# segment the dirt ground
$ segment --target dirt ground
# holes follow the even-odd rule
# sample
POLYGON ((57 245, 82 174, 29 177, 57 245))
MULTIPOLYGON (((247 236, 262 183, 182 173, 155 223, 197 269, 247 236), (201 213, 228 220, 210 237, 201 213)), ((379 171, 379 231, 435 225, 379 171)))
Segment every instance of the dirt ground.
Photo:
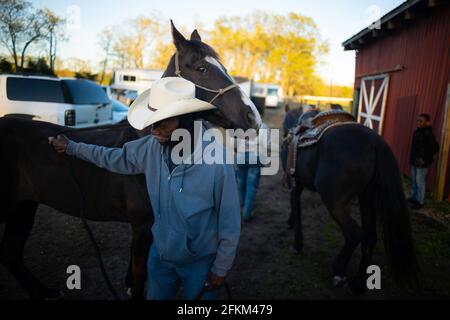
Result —
MULTIPOLYGON (((286 224, 289 212, 289 194, 281 189, 281 171, 278 175, 262 177, 256 203, 255 218, 249 223, 243 224, 240 244, 235 263, 228 279, 234 299, 427 299, 450 298, 450 232, 448 227, 430 218, 426 210, 412 213, 413 229, 418 256, 422 271, 420 288, 411 289, 397 286, 390 275, 383 249, 380 239, 374 256, 374 264, 378 264, 382 271, 382 290, 367 291, 363 296, 353 296, 342 288, 333 288, 331 281, 331 263, 343 243, 342 234, 315 193, 305 192, 302 197, 305 245, 302 254, 294 254, 291 249, 294 232, 286 224)), ((64 215, 48 207, 41 205, 38 210, 35 225, 26 247, 24 260, 27 266, 48 286, 62 289, 64 293, 63 299, 112 299, 101 275, 91 243, 79 219, 64 215), (79 265, 82 273, 82 290, 71 290, 66 289, 66 268, 70 265, 79 265)), ((127 224, 110 222, 89 222, 99 244, 110 277, 122 299, 128 299, 123 285, 129 259, 130 228, 127 224)), ((0 300, 28 299, 27 295, 7 270, 0 264, 0 300)), ((273 126, 280 123, 282 114, 269 109, 268 122, 273 126)), ((349 274, 355 273, 358 265, 359 253, 357 249, 349 266, 349 274)), ((352 206, 352 214, 357 220, 358 212, 356 204, 352 206)), ((0 237, 3 233, 4 225, 0 225, 0 237)))

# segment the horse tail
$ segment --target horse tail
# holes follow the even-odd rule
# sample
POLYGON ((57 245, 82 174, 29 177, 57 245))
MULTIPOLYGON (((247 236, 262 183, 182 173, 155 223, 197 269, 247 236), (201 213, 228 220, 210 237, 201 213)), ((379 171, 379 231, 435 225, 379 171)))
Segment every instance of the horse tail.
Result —
POLYGON ((393 153, 385 141, 381 140, 376 146, 376 153, 375 194, 376 207, 380 218, 384 237, 384 247, 395 278, 401 281, 413 281, 417 280, 418 265, 415 252, 411 228, 410 213, 403 189, 403 185, 398 164, 396 159, 393 153))

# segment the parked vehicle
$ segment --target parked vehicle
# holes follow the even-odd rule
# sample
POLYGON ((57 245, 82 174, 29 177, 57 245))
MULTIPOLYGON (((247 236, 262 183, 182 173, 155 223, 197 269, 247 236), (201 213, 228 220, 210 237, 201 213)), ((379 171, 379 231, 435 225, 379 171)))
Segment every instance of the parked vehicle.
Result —
POLYGON ((112 97, 112 93, 111 88, 112 87, 103 85, 101 86, 104 91, 107 95, 109 99, 110 99, 114 98, 112 97))
POLYGON ((161 78, 164 72, 163 70, 149 69, 139 69, 126 68, 122 69, 118 69, 114 70, 111 86, 110 85, 113 98, 118 100, 128 105, 129 105, 144 91, 151 87, 152 83, 156 80, 161 78))
POLYGON ((62 78, 57 78, 42 76, 32 76, 0 74, 0 116, 17 117, 40 120, 62 125, 78 128, 111 124, 113 119, 111 102, 102 87, 91 81, 84 79, 62 78))
POLYGON ((111 102, 112 102, 113 118, 113 122, 116 123, 117 123, 123 120, 127 119, 127 115, 128 113, 129 107, 121 102, 115 99, 112 99, 111 102))
POLYGON ((275 84, 254 82, 252 87, 252 91, 251 98, 257 100, 264 100, 264 106, 270 108, 278 108, 282 103, 283 99, 282 90, 280 86, 275 84))

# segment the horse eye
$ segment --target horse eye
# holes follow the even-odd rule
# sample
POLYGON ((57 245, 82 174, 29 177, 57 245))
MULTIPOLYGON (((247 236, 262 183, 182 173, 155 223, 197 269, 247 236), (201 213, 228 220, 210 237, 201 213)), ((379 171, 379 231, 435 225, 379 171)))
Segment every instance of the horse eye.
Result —
POLYGON ((198 71, 202 73, 206 73, 208 69, 204 66, 201 66, 197 68, 197 72, 198 71))

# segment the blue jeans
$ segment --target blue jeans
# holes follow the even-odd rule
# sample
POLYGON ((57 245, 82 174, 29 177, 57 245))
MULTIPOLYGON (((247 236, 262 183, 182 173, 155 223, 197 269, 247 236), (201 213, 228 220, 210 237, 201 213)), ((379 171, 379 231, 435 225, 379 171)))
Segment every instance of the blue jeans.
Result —
POLYGON ((253 215, 254 202, 259 184, 261 170, 260 166, 256 165, 237 165, 237 174, 239 187, 239 191, 241 204, 243 208, 243 219, 245 220, 250 219, 253 215))
POLYGON ((426 188, 426 180, 428 169, 429 168, 420 168, 413 166, 412 167, 411 175, 412 181, 412 193, 411 198, 415 201, 422 205, 424 204, 426 188))
MULTIPOLYGON (((215 255, 211 255, 204 257, 193 263, 185 266, 178 266, 169 262, 161 260, 156 248, 153 244, 149 253, 148 263, 147 300, 174 300, 181 286, 183 289, 183 295, 185 300, 193 300, 202 290, 207 280, 207 276, 215 259, 215 255)), ((204 300, 212 300, 217 299, 217 291, 207 291, 201 299, 204 300)))

